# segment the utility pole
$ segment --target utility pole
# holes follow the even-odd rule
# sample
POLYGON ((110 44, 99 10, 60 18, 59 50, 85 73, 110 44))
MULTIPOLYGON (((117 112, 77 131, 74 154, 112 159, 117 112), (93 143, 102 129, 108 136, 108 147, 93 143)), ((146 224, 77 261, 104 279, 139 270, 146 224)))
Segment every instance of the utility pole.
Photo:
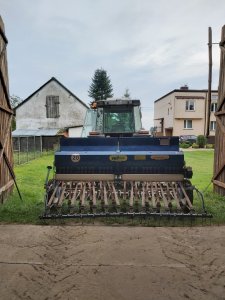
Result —
POLYGON ((208 88, 207 111, 206 128, 206 136, 208 139, 210 128, 210 123, 211 105, 211 94, 212 76, 212 30, 210 26, 208 29, 208 48, 209 62, 208 79, 208 88))

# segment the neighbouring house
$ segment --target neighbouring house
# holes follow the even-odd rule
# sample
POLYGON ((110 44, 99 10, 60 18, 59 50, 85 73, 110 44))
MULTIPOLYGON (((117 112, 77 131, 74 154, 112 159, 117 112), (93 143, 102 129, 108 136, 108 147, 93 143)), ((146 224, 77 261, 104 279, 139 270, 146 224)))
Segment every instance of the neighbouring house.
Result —
POLYGON ((41 138, 41 147, 44 149, 49 149, 53 147, 53 145, 58 143, 60 136, 81 136, 81 133, 85 117, 88 106, 54 77, 53 77, 44 84, 22 102, 15 108, 16 118, 16 129, 12 134, 14 138, 22 137, 35 136, 37 140, 41 138))
MULTIPOLYGON (((206 135, 207 129, 207 116, 208 108, 207 104, 208 96, 208 90, 203 90, 189 89, 188 86, 184 86, 179 89, 174 90, 154 101, 154 125, 157 135, 171 136, 190 135, 206 135)), ((217 108, 218 90, 213 90, 211 94, 211 98, 212 100, 211 104, 210 125, 210 134, 209 139, 212 143, 215 135, 216 123, 216 119, 214 114, 217 108)))

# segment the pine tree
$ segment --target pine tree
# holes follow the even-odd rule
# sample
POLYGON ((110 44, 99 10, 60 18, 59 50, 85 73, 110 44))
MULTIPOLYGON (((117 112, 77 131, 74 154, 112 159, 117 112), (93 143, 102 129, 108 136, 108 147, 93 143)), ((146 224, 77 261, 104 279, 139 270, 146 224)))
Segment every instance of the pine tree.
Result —
POLYGON ((88 95, 89 93, 89 97, 93 98, 95 101, 102 100, 113 97, 113 89, 109 76, 107 76, 107 72, 105 70, 101 69, 97 69, 94 74, 94 77, 92 78, 92 82, 89 88, 88 95))

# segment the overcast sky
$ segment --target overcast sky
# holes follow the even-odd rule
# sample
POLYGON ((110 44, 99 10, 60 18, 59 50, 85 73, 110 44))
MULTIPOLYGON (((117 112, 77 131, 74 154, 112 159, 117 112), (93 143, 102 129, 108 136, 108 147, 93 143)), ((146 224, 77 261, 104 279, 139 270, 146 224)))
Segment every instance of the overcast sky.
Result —
MULTIPOLYGON (((114 90, 114 97, 121 97, 128 87, 132 98, 140 99, 142 103, 143 123, 146 129, 153 125, 153 104, 155 100, 172 90, 186 84, 191 88, 198 89, 207 89, 208 79, 208 27, 212 26, 213 36, 213 42, 220 42, 221 29, 225 22, 225 0, 191 0, 187 1, 175 0, 52 0, 0 0, 0 13, 4 21, 8 40, 8 54, 10 89, 10 94, 18 96, 25 99, 53 76, 85 102, 89 104, 88 91, 94 71, 98 68, 104 68, 110 77, 114 90)), ((219 45, 213 45, 213 88, 217 88, 218 84, 219 64, 219 45)))

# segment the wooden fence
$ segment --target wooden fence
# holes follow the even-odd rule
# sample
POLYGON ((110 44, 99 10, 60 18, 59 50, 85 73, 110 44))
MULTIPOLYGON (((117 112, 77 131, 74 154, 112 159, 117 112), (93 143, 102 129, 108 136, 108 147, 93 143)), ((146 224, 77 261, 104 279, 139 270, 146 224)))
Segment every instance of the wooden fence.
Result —
POLYGON ((215 139, 215 145, 214 168, 214 176, 213 180, 214 186, 214 191, 221 195, 225 195, 225 24, 222 29, 222 32, 220 46, 221 51, 220 64, 220 76, 219 80, 218 101, 218 108, 216 114, 215 112, 216 118, 216 123, 217 125, 215 139))
POLYGON ((11 126, 11 122, 13 114, 10 103, 9 92, 8 75, 7 60, 6 47, 8 42, 5 35, 4 24, 0 16, 0 203, 4 202, 13 188, 14 180, 15 178, 13 170, 13 154, 12 149, 11 126))

